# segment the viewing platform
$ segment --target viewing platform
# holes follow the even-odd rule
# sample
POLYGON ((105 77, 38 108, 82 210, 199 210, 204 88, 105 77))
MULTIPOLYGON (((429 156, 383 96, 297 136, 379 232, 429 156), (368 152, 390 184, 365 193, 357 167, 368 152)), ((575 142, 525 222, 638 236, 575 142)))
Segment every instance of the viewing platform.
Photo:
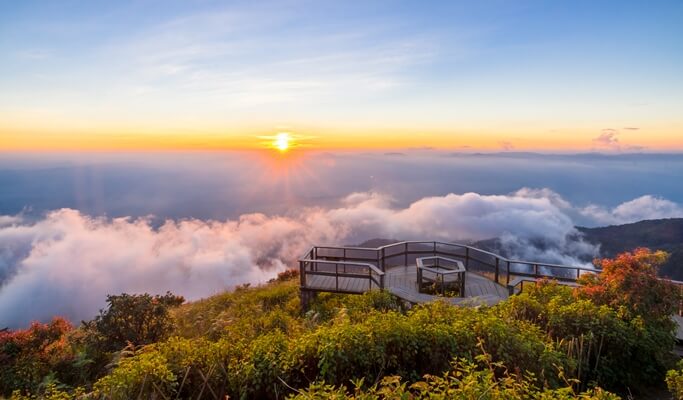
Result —
POLYGON ((575 285, 578 278, 583 274, 600 272, 592 268, 552 264, 508 259, 499 255, 466 245, 433 241, 407 241, 375 248, 353 247, 313 246, 299 261, 302 308, 307 308, 311 298, 318 292, 361 294, 373 289, 384 289, 405 301, 412 304, 428 302, 438 298, 459 305, 493 305, 522 290, 525 282, 535 282, 540 279, 549 278, 564 284, 575 285))

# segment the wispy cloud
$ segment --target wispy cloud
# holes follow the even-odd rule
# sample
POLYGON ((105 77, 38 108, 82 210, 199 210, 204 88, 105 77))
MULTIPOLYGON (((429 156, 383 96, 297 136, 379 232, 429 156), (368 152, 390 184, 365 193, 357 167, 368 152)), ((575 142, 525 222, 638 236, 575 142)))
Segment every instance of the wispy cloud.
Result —
POLYGON ((408 67, 431 61, 437 50, 434 38, 427 34, 394 33, 390 26, 379 23, 370 28, 366 25, 356 25, 351 22, 341 32, 332 28, 324 31, 285 7, 273 5, 267 9, 261 6, 243 7, 195 14, 158 24, 109 46, 106 52, 120 55, 126 62, 131 82, 130 87, 154 86, 162 90, 182 90, 188 98, 202 99, 217 104, 221 100, 240 107, 268 103, 278 103, 301 99, 311 102, 321 99, 331 99, 383 92, 410 82, 404 73, 408 67))
POLYGON ((51 57, 53 53, 51 50, 41 49, 27 49, 16 53, 16 57, 20 59, 27 60, 43 60, 47 59, 51 57))
POLYGON ((509 141, 501 141, 500 143, 499 141, 500 148, 505 151, 510 151, 514 149, 515 147, 513 143, 509 141))
POLYGON ((602 130, 599 136, 593 139, 593 144, 599 148, 603 148, 615 150, 620 150, 620 145, 618 137, 618 131, 614 129, 608 129, 610 128, 602 130))
MULTIPOLYGON (((645 146, 621 143, 619 139, 619 130, 609 128, 602 130, 600 135, 592 140, 595 149, 608 150, 619 152, 622 151, 641 151, 646 149, 648 147, 645 146)), ((622 128, 626 130, 637 130, 640 128, 622 128)))

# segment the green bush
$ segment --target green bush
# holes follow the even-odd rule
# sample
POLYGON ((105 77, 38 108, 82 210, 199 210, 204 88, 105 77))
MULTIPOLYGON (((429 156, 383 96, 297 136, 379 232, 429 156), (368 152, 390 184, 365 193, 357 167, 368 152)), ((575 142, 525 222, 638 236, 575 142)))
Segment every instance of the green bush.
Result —
POLYGON ((666 375, 666 383, 669 390, 675 398, 680 400, 683 399, 683 360, 678 362, 676 369, 669 370, 666 375))
MULTIPOLYGON (((503 368, 534 374, 539 384, 557 386, 560 381, 557 374, 566 365, 566 358, 550 343, 544 342, 545 336, 538 327, 524 321, 513 323, 498 318, 489 310, 453 307, 444 303, 435 303, 417 307, 405 314, 395 311, 367 310, 363 321, 353 321, 347 309, 339 309, 336 317, 298 335, 287 335, 280 329, 251 338, 234 339, 228 335, 216 341, 174 338, 146 348, 131 358, 126 359, 111 373, 96 384, 100 393, 119 393, 122 398, 135 392, 155 390, 168 396, 196 397, 205 381, 213 390, 225 392, 234 398, 275 398, 291 391, 288 387, 304 387, 311 381, 322 380, 335 384, 346 384, 352 380, 362 378, 367 382, 375 382, 387 375, 398 375, 409 381, 418 380, 423 374, 440 374, 448 369, 453 358, 473 359, 486 351, 503 368), (201 377, 212 371, 211 376, 205 380, 201 377)), ((365 297, 369 304, 377 304, 375 295, 365 297)))
POLYGON ((461 399, 494 400, 531 399, 547 400, 554 399, 617 400, 618 396, 597 388, 577 395, 570 387, 555 389, 541 389, 534 385, 535 379, 530 375, 518 375, 510 373, 504 369, 502 374, 498 375, 493 372, 505 367, 499 363, 492 363, 487 355, 477 357, 477 363, 466 360, 455 362, 450 370, 441 375, 425 375, 424 379, 408 385, 400 376, 386 376, 378 383, 364 389, 363 380, 356 381, 352 391, 343 385, 337 386, 326 384, 320 381, 312 384, 307 388, 290 397, 290 400, 346 399, 361 400, 392 399, 428 399, 432 400, 461 399))
POLYGON ((100 310, 100 314, 91 321, 83 323, 83 329, 90 336, 86 339, 91 341, 90 345, 100 351, 111 352, 118 351, 131 344, 135 346, 150 344, 167 338, 173 328, 173 323, 169 313, 169 308, 178 306, 184 302, 183 298, 167 292, 164 296, 152 296, 148 294, 136 295, 123 294, 107 296, 108 307, 104 310, 100 310))
MULTIPOLYGON (((373 291, 360 296, 319 294, 305 315, 300 310, 297 274, 289 273, 259 288, 245 285, 230 293, 223 293, 198 302, 176 306, 181 300, 174 296, 110 296, 110 308, 77 330, 59 323, 53 327, 38 325, 26 331, 0 332, 0 381, 5 396, 14 391, 17 398, 39 397, 65 399, 84 393, 92 398, 193 398, 274 399, 292 395, 298 398, 465 398, 565 398, 610 399, 616 397, 595 387, 601 386, 618 393, 663 383, 664 373, 670 366, 673 334, 668 316, 671 302, 657 308, 656 315, 643 315, 645 308, 625 303, 640 298, 636 292, 622 297, 615 286, 630 290, 641 286, 628 284, 620 277, 595 277, 585 289, 574 289, 545 282, 493 307, 458 307, 439 301, 407 309, 404 303, 387 292, 373 291)), ((683 385, 683 367, 668 373, 666 382, 677 395, 683 385)), ((668 291, 659 286, 644 288, 646 305, 668 291)), ((619 262, 650 260, 646 253, 641 256, 621 258, 619 262)), ((643 282, 652 282, 650 268, 645 268, 643 282)))
POLYGON ((558 344, 574 362, 563 372, 583 382, 584 389, 590 382, 595 382, 604 387, 617 391, 644 390, 650 386, 659 384, 672 364, 673 332, 659 324, 646 323, 643 317, 632 313, 626 319, 624 313, 605 304, 599 305, 588 299, 574 289, 546 281, 497 306, 497 314, 512 321, 525 320, 536 325, 558 344))

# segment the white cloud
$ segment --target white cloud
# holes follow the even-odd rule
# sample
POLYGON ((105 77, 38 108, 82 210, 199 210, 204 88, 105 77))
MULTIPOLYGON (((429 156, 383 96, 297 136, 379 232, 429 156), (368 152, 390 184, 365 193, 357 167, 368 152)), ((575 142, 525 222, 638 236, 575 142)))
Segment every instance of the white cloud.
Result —
POLYGON ((287 217, 248 213, 237 219, 220 222, 192 219, 168 221, 155 228, 149 220, 126 218, 108 219, 91 217, 69 209, 53 211, 34 223, 19 217, 0 217, 0 232, 0 326, 22 326, 34 319, 46 319, 55 314, 64 315, 75 321, 91 318, 104 304, 106 294, 141 292, 163 293, 168 290, 195 299, 248 282, 264 282, 288 266, 294 266, 298 257, 312 244, 350 244, 377 237, 455 241, 501 237, 501 244, 511 256, 538 261, 576 264, 597 254, 597 248, 582 241, 571 215, 589 216, 597 221, 662 217, 682 214, 679 205, 647 195, 608 210, 596 206, 577 208, 549 189, 524 189, 509 195, 452 194, 421 199, 404 208, 392 207, 392 199, 377 193, 355 193, 346 197, 339 208, 326 209, 318 208, 303 209, 287 217))
POLYGON ((578 210, 580 214, 588 218, 597 224, 622 224, 635 222, 648 219, 677 218, 683 217, 683 208, 678 204, 665 199, 649 195, 645 195, 630 201, 625 202, 611 209, 596 205, 590 205, 578 210))
POLYGON ((2 227, 19 223, 23 220, 21 216, 10 216, 0 215, 0 227, 2 227))

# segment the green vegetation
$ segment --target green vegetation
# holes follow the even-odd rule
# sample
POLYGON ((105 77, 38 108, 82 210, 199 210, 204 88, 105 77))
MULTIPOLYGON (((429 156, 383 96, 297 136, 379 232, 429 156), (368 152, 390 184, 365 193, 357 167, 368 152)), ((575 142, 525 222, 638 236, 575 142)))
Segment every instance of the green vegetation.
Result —
POLYGON ((672 353, 674 325, 669 317, 679 302, 678 292, 668 284, 654 279, 657 265, 665 260, 665 254, 639 250, 603 262, 604 272, 598 277, 584 278, 584 286, 574 289, 546 281, 494 307, 469 308, 452 306, 440 301, 410 308, 386 292, 374 291, 361 296, 320 294, 308 312, 301 315, 296 272, 285 273, 267 285, 252 288, 247 285, 197 302, 180 305, 182 299, 170 294, 164 296, 134 295, 109 296, 107 309, 77 329, 59 317, 48 324, 35 324, 26 330, 0 333, 0 395, 22 398, 68 399, 73 398, 216 398, 247 399, 251 398, 340 399, 519 399, 615 399, 620 394, 648 392, 650 387, 668 385, 679 397, 683 386, 683 368, 676 369, 672 353))

